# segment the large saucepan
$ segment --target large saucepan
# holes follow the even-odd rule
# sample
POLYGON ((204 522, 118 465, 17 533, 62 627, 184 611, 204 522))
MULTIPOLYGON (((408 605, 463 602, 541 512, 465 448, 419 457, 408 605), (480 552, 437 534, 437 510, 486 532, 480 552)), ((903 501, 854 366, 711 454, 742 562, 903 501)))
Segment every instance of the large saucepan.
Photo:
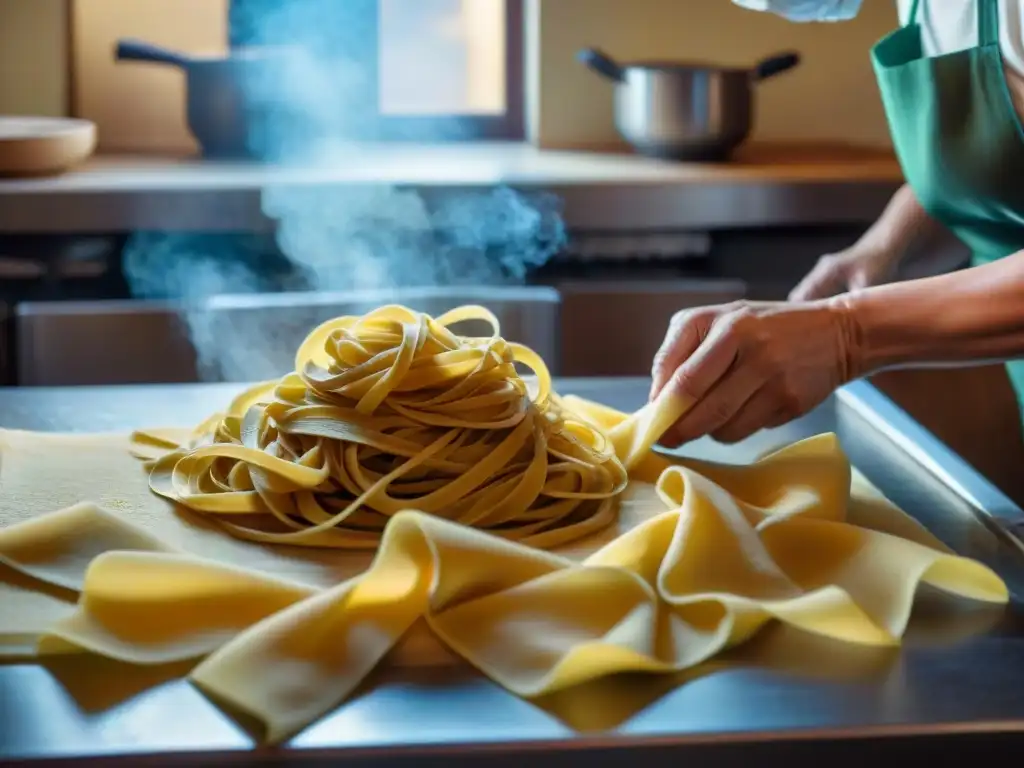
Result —
MULTIPOLYGON (((282 136, 294 137, 296 131, 310 121, 302 119, 308 108, 289 95, 295 91, 294 84, 301 81, 307 61, 301 49, 269 47, 236 48, 226 55, 213 57, 194 57, 136 40, 122 40, 117 44, 115 55, 117 61, 145 62, 176 67, 185 72, 187 92, 187 124, 206 157, 277 159, 283 152, 282 136)), ((299 142, 289 141, 291 147, 299 142)))
POLYGON ((754 110, 754 84, 796 67, 800 60, 798 53, 787 52, 767 58, 751 69, 729 68, 694 63, 652 62, 620 63, 597 49, 585 49, 579 53, 578 59, 592 70, 615 84, 615 116, 617 131, 640 153, 662 158, 704 162, 725 160, 750 135, 754 110))

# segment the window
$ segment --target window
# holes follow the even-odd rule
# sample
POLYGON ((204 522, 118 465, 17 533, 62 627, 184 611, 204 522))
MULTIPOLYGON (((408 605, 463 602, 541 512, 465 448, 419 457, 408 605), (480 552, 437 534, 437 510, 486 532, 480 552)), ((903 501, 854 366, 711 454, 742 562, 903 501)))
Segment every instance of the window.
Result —
POLYGON ((229 26, 232 45, 301 43, 310 50, 327 75, 323 80, 337 91, 344 91, 349 129, 360 137, 420 140, 483 139, 520 139, 524 137, 523 94, 522 0, 230 0, 229 26))

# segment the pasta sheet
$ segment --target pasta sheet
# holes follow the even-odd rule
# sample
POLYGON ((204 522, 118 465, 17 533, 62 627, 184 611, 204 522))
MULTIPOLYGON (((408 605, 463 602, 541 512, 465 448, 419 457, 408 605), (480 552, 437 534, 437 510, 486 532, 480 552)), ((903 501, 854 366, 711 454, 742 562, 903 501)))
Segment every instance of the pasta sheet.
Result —
MULTIPOLYGON (((376 555, 307 548, 278 547, 234 539, 208 522, 151 493, 127 435, 76 436, 0 430, 0 559, 6 566, 0 588, 0 652, 49 654, 86 651, 142 665, 194 658, 193 683, 263 722, 270 742, 286 738, 335 707, 421 621, 451 650, 515 693, 529 698, 622 670, 669 672, 693 666, 748 638, 773 619, 844 642, 898 645, 919 584, 927 583, 954 594, 992 603, 1007 602, 1006 585, 984 565, 956 556, 853 474, 834 434, 798 442, 745 467, 684 460, 676 465, 640 446, 615 527, 558 551, 546 552, 410 510, 391 519, 376 555)), ((567 397, 570 404, 617 435, 619 445, 634 446, 636 420, 599 405, 567 397)))

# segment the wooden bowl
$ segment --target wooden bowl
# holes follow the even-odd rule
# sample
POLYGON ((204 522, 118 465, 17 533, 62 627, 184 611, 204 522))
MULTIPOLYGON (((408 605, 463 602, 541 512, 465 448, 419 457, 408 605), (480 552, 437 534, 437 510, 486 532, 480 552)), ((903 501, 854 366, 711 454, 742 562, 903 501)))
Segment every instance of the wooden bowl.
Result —
POLYGON ((17 116, 0 116, 0 176, 39 176, 59 174, 82 162, 92 154, 96 147, 97 133, 95 123, 82 119, 17 116))

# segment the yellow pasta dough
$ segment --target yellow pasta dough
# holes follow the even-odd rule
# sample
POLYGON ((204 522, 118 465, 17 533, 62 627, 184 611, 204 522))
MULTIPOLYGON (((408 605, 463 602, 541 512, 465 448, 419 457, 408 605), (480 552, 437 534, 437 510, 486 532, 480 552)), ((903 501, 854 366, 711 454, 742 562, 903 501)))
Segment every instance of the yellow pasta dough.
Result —
POLYGON ((917 588, 922 582, 963 597, 1000 605, 1009 599, 1005 583, 983 564, 958 556, 857 478, 833 434, 809 438, 743 466, 665 458, 650 447, 688 405, 667 395, 631 415, 574 397, 554 395, 543 363, 527 350, 494 337, 465 339, 449 332, 447 323, 490 314, 475 307, 435 319, 391 306, 363 318, 345 318, 316 329, 299 352, 296 374, 250 391, 188 436, 154 429, 127 437, 47 435, 0 430, 0 656, 34 647, 39 654, 85 651, 140 665, 199 659, 190 677, 202 690, 262 721, 269 741, 282 741, 336 706, 417 627, 425 625, 445 646, 518 696, 541 696, 617 671, 673 672, 696 665, 749 638, 771 620, 839 641, 896 646, 906 629, 917 588), (530 389, 512 367, 517 360, 538 374, 530 389))

